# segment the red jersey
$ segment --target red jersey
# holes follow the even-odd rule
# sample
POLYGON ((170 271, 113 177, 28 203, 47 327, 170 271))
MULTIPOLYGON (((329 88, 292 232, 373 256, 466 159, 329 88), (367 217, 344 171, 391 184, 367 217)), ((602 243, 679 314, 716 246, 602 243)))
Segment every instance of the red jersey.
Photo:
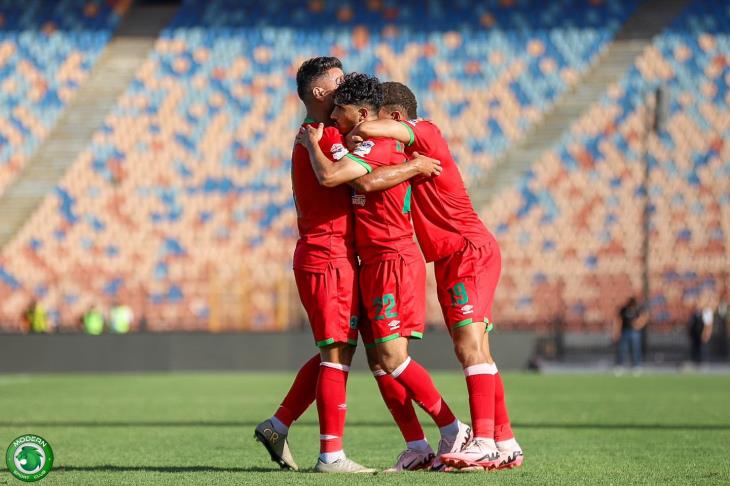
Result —
POLYGON ((478 248, 494 238, 482 222, 473 207, 458 168, 438 127, 430 121, 422 120, 410 120, 402 123, 410 130, 411 139, 404 151, 410 156, 415 150, 423 155, 439 160, 442 165, 442 173, 436 177, 415 179, 412 184, 413 199, 412 218, 419 243, 427 261, 439 260, 463 248, 466 239, 478 248))
MULTIPOLYGON (((333 259, 344 258, 354 258, 354 243, 353 214, 350 200, 351 192, 346 185, 330 188, 320 185, 311 165, 309 156, 305 147, 295 143, 292 154, 292 186, 297 215, 299 237, 294 254, 294 268, 315 271, 322 269, 333 259)), ((333 161, 341 159, 348 152, 345 146, 343 137, 335 127, 325 127, 322 138, 319 143, 324 154, 333 161)), ((306 119, 302 125, 316 126, 312 120, 306 119)))
MULTIPOLYGON (((411 187, 406 181, 385 191, 365 193, 353 192, 352 199, 356 222, 355 227, 355 238, 357 251, 364 264, 391 259, 399 255, 410 256, 421 256, 413 239, 413 229, 410 218, 411 202, 411 187)), ((348 156, 365 166, 370 173, 374 167, 400 164, 407 160, 401 143, 392 139, 374 138, 365 141, 348 156)))

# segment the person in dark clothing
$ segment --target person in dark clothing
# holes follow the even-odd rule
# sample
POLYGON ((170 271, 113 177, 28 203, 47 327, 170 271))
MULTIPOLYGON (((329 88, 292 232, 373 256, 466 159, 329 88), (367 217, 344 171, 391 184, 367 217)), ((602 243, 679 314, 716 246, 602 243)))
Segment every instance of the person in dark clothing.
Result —
POLYGON ((702 309, 698 307, 693 313, 689 321, 690 357, 695 364, 699 365, 707 361, 708 348, 707 344, 712 334, 714 315, 713 309, 709 307, 702 309))
POLYGON ((620 310, 614 334, 614 340, 617 344, 616 365, 623 366, 627 356, 630 352, 631 362, 632 366, 637 367, 641 365, 642 361, 641 332, 648 320, 648 317, 644 311, 643 306, 639 304, 635 298, 631 297, 627 302, 620 310))

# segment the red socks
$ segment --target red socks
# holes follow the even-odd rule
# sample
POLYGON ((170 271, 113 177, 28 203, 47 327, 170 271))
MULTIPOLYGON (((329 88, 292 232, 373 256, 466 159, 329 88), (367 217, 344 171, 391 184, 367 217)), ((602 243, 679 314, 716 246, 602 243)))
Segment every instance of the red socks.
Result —
POLYGON ((495 376, 497 372, 496 365, 484 363, 467 367, 464 370, 466 377, 472 423, 473 437, 492 439, 495 434, 495 376))
POLYGON ((287 427, 288 427, 302 415, 315 399, 317 383, 319 375, 321 359, 319 353, 304 364, 297 374, 293 383, 289 391, 274 416, 287 427))
POLYGON ((408 393, 404 387, 391 376, 381 370, 374 372, 375 377, 382 397, 387 407, 392 415, 406 442, 421 440, 425 438, 424 433, 415 411, 408 393))
POLYGON ((347 408, 346 403, 346 384, 349 367, 335 363, 321 362, 319 369, 319 376, 316 388, 316 396, 320 430, 320 453, 341 451, 343 447, 343 435, 347 408))
POLYGON ((438 427, 443 427, 451 424, 457 419, 448 406, 435 386, 428 372, 418 363, 408 357, 404 363, 391 373, 392 377, 405 388, 411 398, 417 402, 432 418, 438 427))
POLYGON ((495 376, 495 415, 494 427, 495 425, 494 437, 495 441, 499 442, 514 438, 506 406, 504 387, 500 374, 498 372, 495 376))

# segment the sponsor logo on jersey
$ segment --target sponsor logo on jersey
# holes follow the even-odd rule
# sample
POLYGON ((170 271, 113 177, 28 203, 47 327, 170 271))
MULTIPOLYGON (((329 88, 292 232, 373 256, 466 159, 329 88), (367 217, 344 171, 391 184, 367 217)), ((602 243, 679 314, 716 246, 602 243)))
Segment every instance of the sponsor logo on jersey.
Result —
POLYGON ((333 159, 338 161, 342 158, 349 153, 348 149, 341 144, 337 143, 332 145, 330 149, 333 159))
POLYGON ((366 203, 366 196, 362 194, 353 194, 352 199, 352 204, 355 205, 364 206, 366 203))
POLYGON ((473 312, 473 305, 465 305, 461 307, 462 314, 466 315, 474 313, 473 312))
POLYGON ((364 156, 370 153, 375 144, 372 140, 366 140, 359 144, 357 148, 352 152, 356 155, 360 156, 364 156))
POLYGON ((392 320, 394 321, 390 321, 387 325, 388 326, 390 330, 397 330, 400 326, 400 321, 398 320, 392 320))

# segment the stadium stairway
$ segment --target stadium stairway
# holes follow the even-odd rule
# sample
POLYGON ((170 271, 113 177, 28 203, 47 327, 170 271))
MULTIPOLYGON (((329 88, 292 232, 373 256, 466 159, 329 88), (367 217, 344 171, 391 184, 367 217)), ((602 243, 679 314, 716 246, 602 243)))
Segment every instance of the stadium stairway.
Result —
POLYGON ((530 130, 506 152, 484 176, 472 184, 470 193, 475 207, 485 207, 498 195, 501 189, 513 185, 526 170, 567 131, 574 122, 606 92, 609 86, 620 80, 644 49, 650 45, 654 36, 659 34, 666 27, 690 4, 692 0, 646 0, 636 10, 617 34, 615 41, 611 43, 595 64, 575 88, 564 93, 549 112, 530 130))
POLYGON ((74 161, 79 153, 89 142, 93 133, 102 123, 105 117, 131 82, 140 65, 146 60, 161 31, 170 21, 178 6, 145 6, 133 5, 127 12, 115 34, 95 65, 88 80, 77 92, 74 99, 64 111, 52 131, 33 156, 14 184, 10 186, 0 199, 0 248, 6 245, 32 214, 74 161))

